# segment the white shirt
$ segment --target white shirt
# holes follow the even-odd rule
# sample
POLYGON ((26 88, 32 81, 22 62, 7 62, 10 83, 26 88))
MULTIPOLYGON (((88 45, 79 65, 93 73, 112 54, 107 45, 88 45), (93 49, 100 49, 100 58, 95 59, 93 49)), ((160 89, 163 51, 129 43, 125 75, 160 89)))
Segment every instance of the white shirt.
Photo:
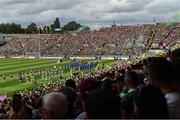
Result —
POLYGON ((80 114, 79 115, 75 120, 82 120, 86 119, 86 112, 83 112, 80 114))
POLYGON ((165 95, 165 96, 167 103, 169 115, 169 118, 180 118, 180 92, 170 92, 166 94, 165 95))

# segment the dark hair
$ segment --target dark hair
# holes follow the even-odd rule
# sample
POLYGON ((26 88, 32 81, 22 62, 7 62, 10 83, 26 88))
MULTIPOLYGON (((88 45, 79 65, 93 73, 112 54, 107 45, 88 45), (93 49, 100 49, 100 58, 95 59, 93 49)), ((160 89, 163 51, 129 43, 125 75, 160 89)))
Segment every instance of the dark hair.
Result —
POLYGON ((148 59, 144 59, 140 62, 142 62, 142 65, 147 66, 148 64, 148 59))
POLYGON ((153 58, 150 63, 148 67, 149 71, 149 74, 155 76, 157 78, 158 82, 165 84, 168 84, 172 82, 171 80, 173 79, 171 79, 172 75, 172 66, 170 62, 164 58, 158 57, 154 58, 153 58))
POLYGON ((117 81, 115 82, 122 83, 124 84, 125 80, 124 82, 125 74, 125 69, 120 69, 119 71, 118 69, 119 76, 118 76, 114 79, 117 81))
POLYGON ((67 81, 66 79, 65 85, 66 87, 70 87, 74 89, 76 89, 76 84, 74 80, 70 79, 68 79, 67 81))
POLYGON ((125 69, 122 69, 118 70, 118 72, 124 75, 125 73, 125 69))
POLYGON ((34 108, 37 109, 41 108, 42 107, 42 103, 43 99, 44 98, 40 97, 36 99, 38 100, 35 101, 35 105, 34 108))
POLYGON ((76 91, 69 87, 63 87, 60 91, 65 95, 70 105, 71 104, 72 105, 76 99, 76 91))
POLYGON ((20 94, 14 94, 12 98, 12 107, 13 109, 17 114, 20 110, 22 105, 21 100, 22 98, 20 94))
POLYGON ((180 48, 177 48, 179 49, 174 49, 176 50, 172 51, 171 56, 171 60, 174 61, 180 61, 180 48))
POLYGON ((95 91, 90 94, 89 95, 85 101, 85 106, 87 114, 87 118, 90 119, 111 119, 109 118, 113 119, 116 119, 121 118, 120 103, 120 98, 114 95, 108 94, 105 92, 101 90, 96 90, 98 91, 95 91))
POLYGON ((175 49, 173 52, 172 50, 171 59, 173 70, 173 81, 179 83, 180 83, 180 48, 177 48, 179 49, 175 49))
POLYGON ((180 83, 180 62, 174 62, 172 63, 173 69, 172 67, 173 71, 173 82, 175 82, 180 83))
POLYGON ((84 80, 81 80, 80 85, 80 91, 82 95, 88 94, 93 91, 97 89, 98 86, 96 81, 95 80, 91 78, 88 78, 84 80))
POLYGON ((74 117, 74 115, 73 106, 76 99, 76 91, 69 87, 63 87, 61 90, 61 91, 66 97, 68 101, 68 108, 67 115, 68 119, 73 119, 74 117))
POLYGON ((147 119, 146 118, 150 119, 155 118, 168 118, 168 112, 166 100, 163 94, 160 89, 151 85, 149 85, 143 88, 142 89, 140 93, 135 97, 135 104, 136 104, 138 109, 136 110, 138 110, 137 114, 138 116, 136 117, 141 118, 147 119))
POLYGON ((127 71, 125 75, 128 76, 129 80, 130 81, 132 85, 137 86, 139 81, 139 79, 138 74, 134 71, 127 71))
POLYGON ((111 87, 112 81, 110 79, 106 79, 102 82, 101 89, 101 90, 107 92, 108 93, 112 93, 113 92, 112 89, 112 85, 111 87))

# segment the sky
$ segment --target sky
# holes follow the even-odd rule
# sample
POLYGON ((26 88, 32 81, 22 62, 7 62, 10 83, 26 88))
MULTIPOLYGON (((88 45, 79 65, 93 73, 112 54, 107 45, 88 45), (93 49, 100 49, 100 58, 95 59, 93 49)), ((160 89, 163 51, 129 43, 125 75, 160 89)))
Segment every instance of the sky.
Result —
POLYGON ((113 20, 117 25, 124 24, 134 24, 153 23, 155 18, 155 22, 163 22, 168 20, 172 18, 176 13, 180 11, 180 0, 0 0, 0 23, 12 23, 12 22, 26 26, 32 22, 35 22, 38 26, 43 25, 48 25, 53 22, 56 17, 59 17, 62 26, 71 21, 76 21, 84 25, 87 25, 93 29, 109 26, 113 24, 113 20))

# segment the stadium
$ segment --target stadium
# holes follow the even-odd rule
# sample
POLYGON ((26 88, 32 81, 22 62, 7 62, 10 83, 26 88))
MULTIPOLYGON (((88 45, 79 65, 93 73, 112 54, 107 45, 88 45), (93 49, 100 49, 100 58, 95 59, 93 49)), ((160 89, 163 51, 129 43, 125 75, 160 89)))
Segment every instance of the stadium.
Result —
MULTIPOLYGON (((180 15, 177 9, 176 14, 172 14, 171 18, 165 21, 161 20, 156 22, 155 20, 151 23, 123 24, 119 24, 114 21, 108 26, 103 25, 97 29, 92 29, 92 27, 75 21, 71 21, 63 26, 60 24, 61 17, 56 17, 54 21, 45 25, 38 26, 34 21, 29 25, 24 28, 19 24, 13 23, 4 23, 0 21, 0 118, 5 119, 143 119, 165 119, 180 118, 180 83, 179 78, 180 66, 180 15)), ((119 6, 129 4, 126 0, 120 2, 116 1, 119 6)), ((50 10, 52 9, 59 10, 54 6, 50 6, 53 8, 45 8, 50 10)), ((68 19, 62 17, 62 20, 67 22, 68 19)), ((44 4, 55 4, 46 1, 44 4)), ((24 4, 34 4, 32 3, 21 3, 24 4)), ((125 11, 129 9, 125 7, 125 11)), ((26 13, 19 13, 23 15, 26 13)), ((133 20, 136 18, 130 18, 133 20)))

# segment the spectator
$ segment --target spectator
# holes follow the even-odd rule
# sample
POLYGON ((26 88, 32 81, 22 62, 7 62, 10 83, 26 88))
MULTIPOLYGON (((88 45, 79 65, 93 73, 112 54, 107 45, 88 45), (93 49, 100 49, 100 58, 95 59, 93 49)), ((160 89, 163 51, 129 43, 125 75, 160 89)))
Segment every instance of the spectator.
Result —
POLYGON ((26 98, 22 99, 22 103, 21 110, 19 114, 19 117, 22 119, 31 119, 32 117, 32 108, 30 108, 27 104, 27 103, 29 99, 25 97, 26 98))
POLYGON ((112 80, 108 79, 110 78, 107 78, 103 79, 103 81, 101 87, 102 91, 106 92, 108 94, 109 93, 110 94, 114 94, 114 92, 112 88, 112 80))
POLYGON ((173 67, 173 85, 179 92, 180 90, 180 48, 178 49, 177 49, 173 51, 172 52, 171 56, 171 60, 173 67))
POLYGON ((88 120, 89 119, 120 119, 121 117, 120 103, 120 99, 117 96, 108 94, 102 91, 103 90, 97 90, 99 91, 95 91, 90 94, 87 98, 85 102, 85 106, 88 120))
MULTIPOLYGON (((83 111, 85 111, 85 100, 88 95, 92 92, 96 90, 98 85, 97 86, 97 82, 91 77, 88 77, 86 78, 82 80, 81 79, 80 86, 81 101, 83 111)), ((80 113, 84 115, 84 112, 80 113)))
POLYGON ((165 96, 167 103, 169 115, 170 118, 180 118, 180 92, 176 90, 173 86, 172 75, 172 67, 171 63, 164 58, 157 57, 152 60, 149 65, 149 78, 151 79, 152 83, 160 87, 161 90, 165 96))
POLYGON ((180 91, 180 62, 174 62, 172 63, 173 67, 173 82, 172 80, 173 84, 172 82, 174 88, 179 91, 180 91))
POLYGON ((136 72, 132 71, 127 71, 125 74, 125 84, 128 89, 127 94, 126 92, 124 97, 122 97, 122 101, 123 115, 124 118, 132 118, 135 116, 131 113, 133 113, 134 106, 133 105, 134 100, 137 93, 138 79, 138 74, 136 72))
POLYGON ((88 77, 83 80, 81 80, 80 85, 80 91, 82 95, 86 95, 93 91, 97 89, 97 84, 95 80, 91 77, 88 77))
POLYGON ((66 87, 70 87, 74 89, 75 91, 76 89, 76 82, 74 80, 70 79, 68 79, 67 81, 66 79, 65 85, 66 87))
POLYGON ((61 93, 51 92, 53 93, 50 93, 46 94, 43 98, 43 105, 42 110, 43 118, 48 119, 59 119, 66 118, 67 114, 68 106, 68 102, 66 97, 61 93))
POLYGON ((41 110, 42 112, 42 97, 40 97, 35 101, 35 105, 34 108, 32 112, 33 113, 32 118, 35 119, 41 119, 42 117, 41 110))
POLYGON ((117 77, 116 76, 116 81, 118 92, 117 90, 119 97, 121 92, 125 86, 124 77, 126 76, 123 74, 117 77))
POLYGON ((173 62, 178 61, 176 62, 180 61, 180 48, 177 48, 179 49, 175 49, 174 52, 173 50, 170 56, 171 61, 173 62))
POLYGON ((19 117, 19 113, 21 109, 22 106, 21 101, 22 98, 20 94, 14 94, 12 100, 12 113, 10 113, 10 119, 17 119, 21 118, 19 117))
POLYGON ((135 107, 136 114, 138 119, 167 119, 168 117, 168 111, 167 107, 166 100, 163 94, 160 90, 160 89, 151 85, 149 85, 144 87, 143 87, 139 94, 136 96, 135 101, 135 107))
POLYGON ((74 103, 76 99, 76 91, 75 91, 71 88, 65 87, 61 89, 61 91, 66 97, 68 101, 68 104, 67 117, 65 118, 72 119, 76 118, 74 110, 74 103))

